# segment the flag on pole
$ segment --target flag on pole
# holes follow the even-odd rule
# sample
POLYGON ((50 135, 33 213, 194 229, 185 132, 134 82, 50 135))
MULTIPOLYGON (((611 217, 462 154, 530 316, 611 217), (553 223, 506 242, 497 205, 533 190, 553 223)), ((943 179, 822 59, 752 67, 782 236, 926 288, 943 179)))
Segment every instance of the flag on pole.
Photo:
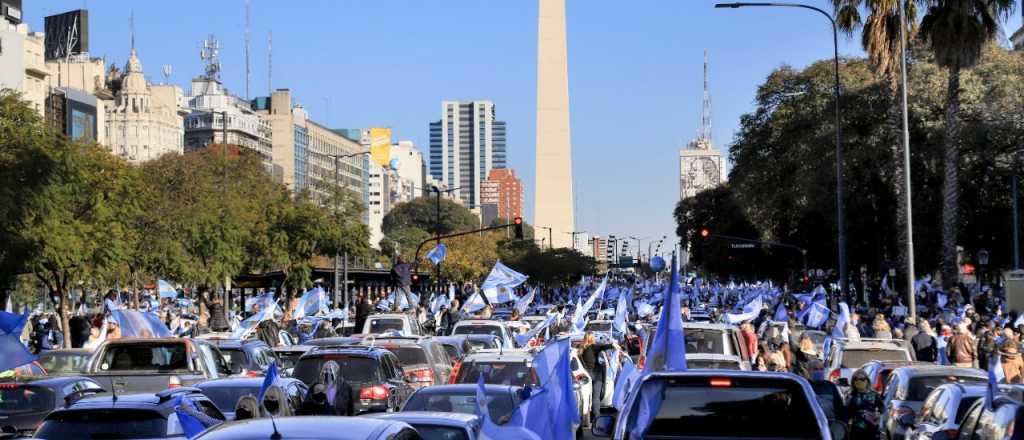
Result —
POLYGON ((160 298, 174 298, 177 296, 177 292, 170 283, 162 279, 158 279, 158 293, 160 298))
POLYGON ((533 366, 538 376, 541 390, 533 395, 525 419, 525 427, 544 439, 563 439, 574 438, 574 425, 580 423, 575 392, 573 386, 574 381, 570 364, 570 342, 567 337, 549 344, 534 357, 533 366))
POLYGON ((446 259, 446 245, 442 243, 439 243, 425 255, 436 266, 446 259))
POLYGON ((646 362, 644 366, 644 373, 663 369, 671 371, 687 371, 685 336, 683 328, 679 297, 680 289, 678 281, 679 277, 677 257, 673 254, 671 280, 666 287, 666 294, 658 324, 650 346, 647 350, 646 362))
POLYGON ((29 314, 27 310, 21 315, 5 312, 0 312, 0 371, 6 371, 35 361, 38 357, 30 352, 20 338, 23 329, 28 319, 29 314))
POLYGON ((325 313, 329 310, 326 292, 320 286, 316 286, 303 294, 300 298, 298 303, 295 309, 292 313, 293 318, 297 320, 309 316, 314 316, 321 313, 325 313))
POLYGON ((627 331, 628 311, 628 294, 625 292, 619 295, 612 325, 613 329, 621 334, 625 335, 627 331))
POLYGON ((503 303, 513 301, 512 290, 526 281, 528 277, 511 269, 499 261, 497 261, 486 279, 480 289, 486 297, 489 303, 503 303))
POLYGON ((264 380, 262 383, 257 396, 257 401, 261 406, 263 403, 264 397, 271 386, 279 385, 279 377, 277 363, 275 360, 269 366, 265 374, 264 380))
POLYGON ((582 332, 586 323, 586 315, 593 306, 597 299, 601 297, 607 285, 607 280, 608 276, 606 275, 598 287, 582 306, 577 307, 574 312, 573 321, 573 332, 582 332))
POLYGON ((521 315, 525 315, 530 305, 534 300, 537 289, 536 287, 531 289, 527 294, 517 300, 515 304, 515 308, 521 315))

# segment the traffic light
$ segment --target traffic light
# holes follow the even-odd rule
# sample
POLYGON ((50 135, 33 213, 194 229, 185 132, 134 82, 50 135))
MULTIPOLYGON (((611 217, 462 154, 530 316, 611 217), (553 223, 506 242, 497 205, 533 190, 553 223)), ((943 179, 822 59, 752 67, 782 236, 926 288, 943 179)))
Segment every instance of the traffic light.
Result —
POLYGON ((523 226, 523 222, 522 217, 514 217, 514 235, 516 240, 520 240, 524 239, 523 226))
POLYGON ((700 234, 702 238, 708 238, 710 235, 711 234, 709 229, 705 228, 704 228, 700 230, 700 234))

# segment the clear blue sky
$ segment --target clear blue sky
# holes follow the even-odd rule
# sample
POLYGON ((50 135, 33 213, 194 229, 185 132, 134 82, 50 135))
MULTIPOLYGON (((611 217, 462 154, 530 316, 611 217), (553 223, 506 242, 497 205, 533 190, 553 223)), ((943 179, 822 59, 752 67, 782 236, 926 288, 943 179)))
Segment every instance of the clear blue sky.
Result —
MULTIPOLYGON (((771 70, 783 64, 802 66, 832 55, 831 34, 826 20, 812 11, 778 8, 714 9, 712 0, 567 0, 571 116, 578 229, 603 235, 674 236, 673 209, 678 197, 678 150, 694 137, 700 121, 702 50, 710 50, 714 141, 725 152, 742 114, 751 111, 756 88, 771 70)), ((273 31, 273 88, 290 88, 317 121, 325 121, 329 99, 329 126, 342 128, 390 126, 396 139, 411 139, 428 155, 428 123, 439 118, 442 99, 487 99, 495 102, 498 118, 507 121, 510 164, 525 182, 527 219, 532 218, 536 71, 536 0, 399 0, 285 1, 252 0, 252 95, 267 95, 267 33, 273 31)), ((122 66, 130 49, 129 16, 134 8, 137 50, 150 81, 162 82, 161 65, 173 65, 171 81, 187 89, 189 80, 202 72, 199 44, 211 32, 222 42, 223 79, 234 93, 244 95, 244 0, 125 1, 121 0, 25 0, 25 17, 33 30, 42 31, 43 16, 83 7, 90 9, 90 52, 122 66)), ((840 55, 861 55, 857 37, 841 40, 840 55)), ((1020 26, 1019 11, 1007 25, 1008 35, 1020 26)), ((831 0, 806 0, 811 4, 828 10, 831 0)))

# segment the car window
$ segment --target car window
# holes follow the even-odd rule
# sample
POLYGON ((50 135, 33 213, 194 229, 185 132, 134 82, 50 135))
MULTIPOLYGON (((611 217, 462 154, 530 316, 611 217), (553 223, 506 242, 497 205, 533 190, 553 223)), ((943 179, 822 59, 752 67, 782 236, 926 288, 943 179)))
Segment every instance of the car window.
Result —
POLYGON ((433 356, 437 364, 442 367, 450 367, 452 362, 447 353, 441 345, 442 344, 430 344, 429 346, 433 351, 433 356))
POLYGON ((208 398, 222 411, 233 412, 239 399, 246 394, 258 395, 259 387, 212 386, 214 387, 201 387, 203 394, 208 398))
POLYGON ((931 410, 931 419, 933 423, 940 424, 944 422, 946 418, 946 406, 948 405, 950 398, 950 393, 943 391, 939 391, 939 395, 935 401, 934 405, 931 410))
POLYGON ((202 410, 204 414, 210 417, 221 420, 225 420, 225 417, 222 413, 211 401, 207 400, 199 400, 197 403, 202 410))
POLYGON ((429 364, 425 351, 422 347, 416 346, 385 346, 384 348, 396 355, 399 361, 402 366, 429 364))
POLYGON ((50 414, 36 432, 36 437, 51 440, 57 440, 91 438, 95 439, 108 438, 164 438, 167 433, 167 420, 155 411, 124 409, 91 409, 86 411, 61 411, 50 414))
MULTIPOLYGON (((698 438, 779 438, 812 439, 821 438, 816 415, 802 388, 798 382, 790 380, 766 380, 758 378, 729 378, 722 384, 709 386, 706 376, 665 380, 657 379, 653 387, 662 387, 662 403, 647 435, 654 438, 684 436, 698 438)), ((635 424, 642 398, 636 399, 630 411, 629 427, 635 424)))
MULTIPOLYGON (((403 406, 401 411, 428 411, 451 412, 465 414, 477 414, 476 391, 442 391, 426 388, 413 394, 403 406)), ((489 416, 494 420, 498 420, 511 415, 517 404, 514 394, 503 390, 496 392, 487 392, 489 416)))
POLYGON ((1012 435, 1012 430, 1011 426, 1014 422, 1017 406, 1016 404, 1006 403, 997 408, 990 422, 986 428, 986 438, 993 439, 1003 439, 1012 435))
POLYGON ((100 368, 104 370, 120 371, 133 370, 157 370, 161 371, 182 370, 188 370, 186 347, 184 343, 171 342, 173 343, 120 344, 108 346, 104 354, 100 368))
POLYGON ((370 333, 374 334, 392 331, 398 331, 400 332, 405 330, 404 325, 404 320, 396 318, 378 318, 374 319, 370 319, 368 323, 368 330, 363 333, 370 333))
POLYGON ((961 427, 958 437, 958 440, 971 440, 975 430, 979 418, 981 414, 982 406, 980 405, 971 405, 968 413, 960 427, 961 427))
POLYGON ((910 359, 908 352, 904 350, 874 349, 845 349, 842 353, 841 368, 858 368, 864 364, 872 360, 887 361, 909 361, 910 359))
POLYGON ((340 367, 341 375, 346 381, 358 383, 375 383, 381 380, 378 374, 378 362, 374 359, 363 356, 339 355, 323 355, 325 356, 307 357, 299 360, 293 372, 293 377, 300 380, 308 386, 311 386, 317 382, 322 365, 328 361, 335 361, 340 367))
POLYGON ((199 347, 202 354, 200 357, 202 364, 208 373, 213 378, 217 378, 221 376, 230 374, 230 369, 223 356, 219 350, 208 344, 198 344, 199 347))
POLYGON ((446 344, 442 344, 444 350, 448 355, 450 359, 455 360, 459 358, 458 348, 454 346, 446 344))
POLYGON ((971 397, 966 397, 962 398, 958 405, 957 412, 953 421, 955 423, 961 423, 963 420, 967 411, 974 403, 981 398, 978 396, 973 396, 971 397))
POLYGON ((716 354, 732 354, 725 349, 723 334, 721 330, 689 328, 685 332, 686 347, 687 353, 716 354))
POLYGON ((40 355, 39 362, 47 372, 51 374, 58 373, 81 373, 89 358, 88 356, 73 354, 56 354, 48 356, 40 355))
POLYGON ((889 381, 885 387, 885 401, 890 401, 893 397, 896 392, 899 388, 900 378, 898 375, 890 375, 889 381))
POLYGON ((502 327, 495 325, 463 325, 455 328, 452 335, 488 335, 497 336, 499 339, 503 337, 502 327))
POLYGON ((458 427, 439 425, 417 424, 412 424, 423 440, 469 440, 466 430, 462 427, 458 427))
POLYGON ((936 403, 943 392, 941 389, 937 389, 930 394, 927 399, 923 402, 921 412, 920 410, 921 421, 931 423, 933 420, 932 414, 936 403))
POLYGON ((909 380, 906 393, 901 400, 916 401, 921 401, 925 400, 930 392, 945 383, 949 383, 954 381, 962 383, 973 383, 977 384, 986 382, 985 378, 967 377, 937 376, 920 376, 914 377, 909 380))
POLYGON ((485 383, 490 384, 521 386, 537 384, 536 374, 531 367, 522 362, 472 362, 462 364, 456 383, 476 383, 480 375, 484 376, 485 383))
POLYGON ((28 385, 20 385, 12 383, 0 384, 0 415, 6 416, 20 414, 47 412, 53 409, 55 405, 55 396, 53 391, 45 387, 28 385))

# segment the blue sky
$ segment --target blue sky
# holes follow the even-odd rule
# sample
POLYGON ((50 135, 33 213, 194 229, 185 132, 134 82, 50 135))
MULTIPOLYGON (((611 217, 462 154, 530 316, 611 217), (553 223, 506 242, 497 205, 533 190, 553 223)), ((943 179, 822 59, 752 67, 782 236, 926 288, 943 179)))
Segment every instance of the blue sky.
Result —
MULTIPOLYGON (((577 228, 594 234, 647 237, 674 236, 672 212, 678 197, 678 150, 696 134, 701 116, 703 50, 709 49, 714 141, 725 152, 742 114, 752 110, 755 90, 770 71, 784 64, 802 66, 832 55, 831 34, 826 20, 812 11, 782 8, 715 9, 711 0, 567 0, 568 50, 577 228)), ((428 123, 439 118, 442 99, 488 99, 495 102, 498 118, 508 122, 509 161, 526 186, 526 219, 532 218, 536 71, 536 0, 399 0, 283 1, 252 0, 251 96, 267 95, 267 35, 273 31, 273 88, 289 88, 314 119, 338 128, 392 126, 394 139, 411 139, 428 155, 428 123)), ((162 82, 161 65, 173 65, 171 80, 187 89, 189 80, 202 72, 199 43, 213 32, 222 44, 223 79, 234 94, 244 95, 244 0, 102 1, 25 0, 25 17, 33 30, 42 31, 43 16, 84 7, 90 10, 90 52, 122 66, 130 49, 129 18, 134 9, 137 50, 150 81, 162 82)), ((861 55, 857 36, 839 41, 841 56, 861 55)), ((1008 34, 1020 26, 1019 12, 1007 24, 1008 34)), ((811 4, 828 10, 831 0, 806 0, 811 4)))

